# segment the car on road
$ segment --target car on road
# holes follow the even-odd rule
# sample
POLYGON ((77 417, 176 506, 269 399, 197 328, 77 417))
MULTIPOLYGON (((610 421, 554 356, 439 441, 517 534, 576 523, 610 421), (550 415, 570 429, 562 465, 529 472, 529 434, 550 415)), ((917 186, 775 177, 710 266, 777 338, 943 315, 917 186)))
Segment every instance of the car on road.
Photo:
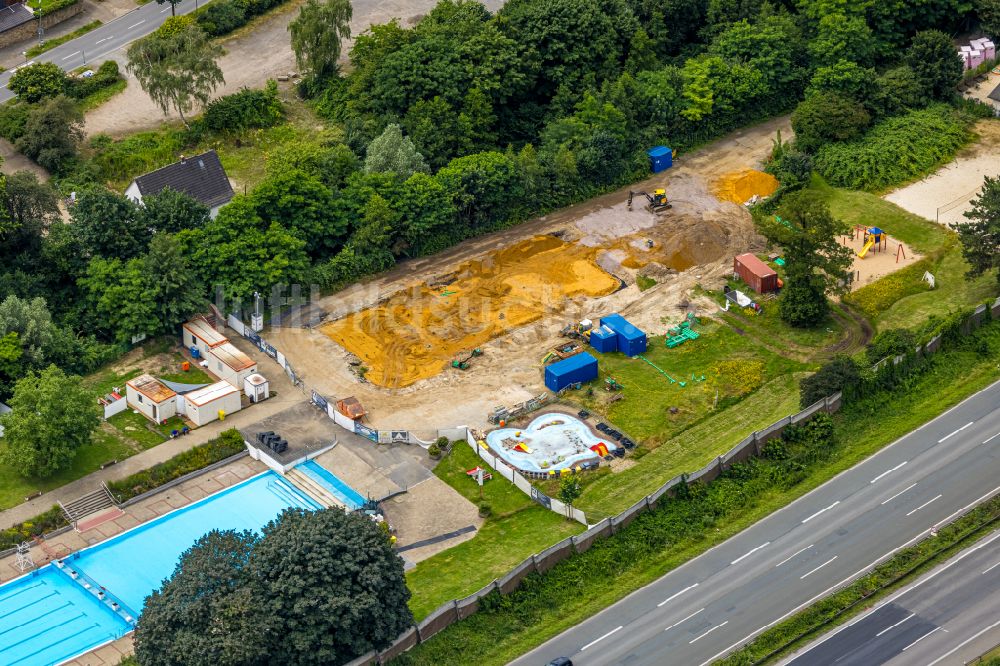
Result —
POLYGON ((568 657, 562 656, 563 657, 558 657, 550 661, 546 666, 573 666, 572 660, 568 657))

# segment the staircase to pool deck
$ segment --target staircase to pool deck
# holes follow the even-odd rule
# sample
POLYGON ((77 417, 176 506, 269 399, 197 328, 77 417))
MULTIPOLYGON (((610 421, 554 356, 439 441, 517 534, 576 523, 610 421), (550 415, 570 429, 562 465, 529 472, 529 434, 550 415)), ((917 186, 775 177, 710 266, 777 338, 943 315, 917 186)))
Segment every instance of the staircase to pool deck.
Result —
POLYGON ((65 516, 79 533, 103 523, 124 515, 107 486, 102 482, 101 487, 74 500, 59 504, 65 516))
POLYGON ((306 475, 294 468, 285 473, 285 478, 292 483, 301 491, 325 508, 331 508, 335 507, 339 508, 346 509, 345 505, 328 491, 306 475))

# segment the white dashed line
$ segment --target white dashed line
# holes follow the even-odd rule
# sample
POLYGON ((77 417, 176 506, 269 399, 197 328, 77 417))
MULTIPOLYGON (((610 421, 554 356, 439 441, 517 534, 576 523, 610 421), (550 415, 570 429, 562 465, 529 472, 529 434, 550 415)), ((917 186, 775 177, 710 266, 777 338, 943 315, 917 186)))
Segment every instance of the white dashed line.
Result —
POLYGON ((876 483, 879 480, 892 472, 897 470, 904 466, 909 461, 904 461, 904 462, 884 472, 873 479, 869 482, 872 484, 876 483))
POLYGON ((950 433, 944 437, 937 441, 939 444, 945 441, 956 434, 964 430, 975 423, 973 422, 969 422, 960 428, 950 433))
POLYGON ((76 56, 81 52, 77 51, 61 59, 64 61, 76 56))
POLYGON ((884 505, 889 502, 897 498, 908 491, 915 487, 918 483, 914 483, 909 486, 903 490, 890 497, 882 502, 881 501, 881 505, 884 505))
POLYGON ((667 631, 678 626, 684 622, 688 620, 697 615, 706 609, 703 608, 693 613, 681 620, 665 628, 664 631, 667 631))
POLYGON ((786 563, 798 555, 804 552, 809 549, 813 548, 814 544, 812 544, 798 551, 787 558, 778 563, 775 567, 776 568, 786 563))
POLYGON ((672 600, 676 598, 682 594, 698 586, 698 583, 696 583, 687 587, 672 595, 663 601, 658 604, 657 603, 657 607, 661 607, 672 600))
POLYGON ((987 444, 991 441, 999 436, 1000 436, 1000 432, 998 432, 984 441, 983 444, 987 444))
POLYGON ((922 636, 915 641, 903 648, 903 651, 905 651, 939 630, 943 628, 937 627, 932 630, 926 634, 922 636))
POLYGON ((127 30, 130 30, 144 23, 145 23, 145 19, 142 20, 128 27, 127 30))
POLYGON ((623 628, 623 626, 619 626, 600 637, 589 643, 581 648, 581 652, 585 650, 608 637, 612 635, 623 628))
POLYGON ((987 573, 996 568, 1000 566, 1000 562, 997 562, 997 563, 991 566, 982 572, 983 575, 987 574, 987 573))
POLYGON ((945 659, 958 650, 987 632, 1000 625, 1000 620, 992 625, 988 626, 960 644, 934 661, 929 663, 928 666, 933 666, 945 659))
POLYGON ((815 572, 833 562, 839 556, 834 556, 834 557, 808 572, 800 577, 800 580, 805 578, 815 572))
POLYGON ((750 551, 731 562, 731 565, 735 565, 744 559, 748 557, 757 551, 765 547, 771 543, 767 542, 765 543, 750 550, 750 551))
POLYGON ((825 508, 815 513, 802 521, 803 524, 808 522, 813 519, 838 505, 840 502, 839 500, 825 508))
POLYGON ((114 36, 112 35, 97 41, 95 44, 100 44, 105 41, 107 41, 111 39, 113 39, 114 36))
POLYGON ((713 627, 697 637, 689 642, 689 644, 692 644, 703 638, 714 631, 728 624, 728 620, 718 625, 713 627))
POLYGON ((909 516, 924 508, 938 499, 942 498, 942 494, 939 495, 919 506, 907 513, 906 516, 909 516))
POLYGON ((876 634, 876 638, 884 634, 894 628, 897 627, 912 618, 915 614, 912 613, 900 621, 894 624, 887 627, 881 631, 876 634))

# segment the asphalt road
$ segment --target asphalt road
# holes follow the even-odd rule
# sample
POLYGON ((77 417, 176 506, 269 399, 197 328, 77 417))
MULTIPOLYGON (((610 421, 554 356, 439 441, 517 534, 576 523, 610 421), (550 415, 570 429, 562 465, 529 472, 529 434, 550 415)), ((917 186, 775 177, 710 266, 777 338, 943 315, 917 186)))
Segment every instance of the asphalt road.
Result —
MULTIPOLYGON (((43 53, 29 60, 26 64, 45 62, 53 62, 66 71, 70 71, 88 63, 98 63, 106 59, 107 55, 128 44, 154 31, 171 15, 171 9, 169 4, 160 5, 155 2, 150 2, 107 23, 84 35, 43 53)), ((15 69, 0 74, 0 103, 13 99, 14 95, 6 86, 15 69)), ((176 5, 175 11, 179 15, 188 13, 205 4, 205 0, 184 0, 176 5)))
POLYGON ((541 665, 558 656, 570 656, 577 665, 630 664, 704 665, 731 652, 761 632, 856 577, 966 509, 1000 491, 1000 381, 782 509, 513 662, 518 665, 541 665))
POLYGON ((989 535, 851 623, 825 636, 784 663, 788 666, 878 666, 884 664, 895 666, 934 666, 938 664, 962 664, 984 653, 1000 642, 1000 530, 989 535))

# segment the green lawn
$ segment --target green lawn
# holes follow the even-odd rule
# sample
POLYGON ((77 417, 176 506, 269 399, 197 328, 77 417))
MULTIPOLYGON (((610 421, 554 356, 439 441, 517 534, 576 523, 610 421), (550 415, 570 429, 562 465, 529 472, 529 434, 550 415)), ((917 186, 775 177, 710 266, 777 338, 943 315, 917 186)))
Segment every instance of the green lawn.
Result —
POLYGON ((486 521, 474 538, 422 561, 407 574, 407 582, 413 594, 410 607, 418 621, 449 599, 464 597, 503 575, 530 555, 535 554, 570 535, 580 533, 584 527, 536 504, 525 494, 497 474, 483 486, 484 500, 479 500, 479 486, 465 475, 465 471, 483 462, 467 444, 457 443, 450 454, 441 461, 434 473, 473 503, 487 502, 495 514, 486 521))

